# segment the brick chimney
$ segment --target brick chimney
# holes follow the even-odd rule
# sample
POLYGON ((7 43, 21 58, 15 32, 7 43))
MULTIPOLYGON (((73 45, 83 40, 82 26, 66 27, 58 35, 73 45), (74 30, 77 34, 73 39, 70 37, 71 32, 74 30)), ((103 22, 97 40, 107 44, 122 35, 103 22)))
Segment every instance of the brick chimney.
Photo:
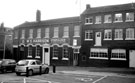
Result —
POLYGON ((3 28, 4 28, 4 22, 3 24, 2 22, 0 27, 3 28))
POLYGON ((41 21, 41 14, 40 10, 37 10, 36 15, 36 21, 39 22, 41 21))
POLYGON ((91 9, 90 4, 86 4, 86 9, 90 9, 90 7, 91 9))

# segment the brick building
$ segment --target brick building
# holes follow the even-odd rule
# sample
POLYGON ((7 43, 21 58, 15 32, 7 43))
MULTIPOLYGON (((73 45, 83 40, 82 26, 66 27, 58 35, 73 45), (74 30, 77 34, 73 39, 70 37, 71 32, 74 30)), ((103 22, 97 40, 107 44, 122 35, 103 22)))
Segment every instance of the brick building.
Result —
POLYGON ((79 65, 78 60, 79 52, 81 45, 81 32, 80 34, 81 28, 80 24, 81 26, 80 18, 79 16, 75 17, 73 17, 54 19, 41 21, 41 14, 39 10, 38 10, 36 14, 36 21, 34 22, 26 22, 18 26, 14 27, 14 35, 13 39, 14 39, 13 45, 14 57, 16 60, 24 59, 28 58, 33 59, 38 59, 42 60, 42 62, 47 64, 50 65, 54 64, 57 65, 79 65))
POLYGON ((128 4, 114 5, 98 7, 90 7, 90 5, 88 5, 86 6, 86 10, 81 14, 82 30, 82 34, 81 39, 82 39, 81 43, 81 48, 79 60, 80 66, 93 66, 120 67, 135 67, 135 15, 135 3, 130 3, 128 4))

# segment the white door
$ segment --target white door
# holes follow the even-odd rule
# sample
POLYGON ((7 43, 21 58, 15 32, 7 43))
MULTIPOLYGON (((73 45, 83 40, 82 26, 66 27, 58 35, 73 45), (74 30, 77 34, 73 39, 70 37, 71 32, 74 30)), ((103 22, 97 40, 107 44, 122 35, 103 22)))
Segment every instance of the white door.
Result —
POLYGON ((96 32, 95 35, 95 46, 101 46, 101 32, 96 32))
POLYGON ((44 48, 43 49, 43 63, 46 64, 50 65, 50 50, 49 52, 50 49, 46 47, 44 48))
POLYGON ((129 53, 129 67, 134 67, 135 69, 135 50, 130 50, 129 53))

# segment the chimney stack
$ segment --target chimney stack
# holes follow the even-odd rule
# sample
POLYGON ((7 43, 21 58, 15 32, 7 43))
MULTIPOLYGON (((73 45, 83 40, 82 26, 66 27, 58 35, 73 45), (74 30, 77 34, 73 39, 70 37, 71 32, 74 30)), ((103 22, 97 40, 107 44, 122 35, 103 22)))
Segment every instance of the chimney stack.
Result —
POLYGON ((3 24, 2 22, 0 27, 3 28, 4 28, 4 22, 3 24))
POLYGON ((86 7, 86 9, 90 9, 90 4, 87 4, 86 7))
POLYGON ((40 10, 37 10, 36 15, 36 21, 39 22, 41 21, 41 14, 40 10))

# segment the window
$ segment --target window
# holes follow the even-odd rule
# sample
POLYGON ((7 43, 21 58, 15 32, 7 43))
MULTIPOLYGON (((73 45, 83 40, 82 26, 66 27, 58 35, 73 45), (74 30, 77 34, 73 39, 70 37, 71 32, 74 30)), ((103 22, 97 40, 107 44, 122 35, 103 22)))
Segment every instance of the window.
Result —
POLYGON ((74 37, 80 37, 80 26, 74 26, 74 37))
POLYGON ((58 46, 56 45, 54 46, 53 47, 53 55, 52 59, 58 59, 58 53, 59 55, 58 46))
POLYGON ((86 30, 85 33, 85 40, 93 40, 93 31, 91 30, 86 30))
POLYGON ((45 28, 45 38, 49 38, 49 28, 45 28))
POLYGON ((37 29, 37 38, 41 38, 41 29, 37 29))
POLYGON ((104 23, 111 23, 112 21, 112 17, 109 13, 109 15, 105 15, 104 18, 104 23))
POLYGON ((77 39, 73 39, 73 46, 76 46, 77 44, 77 39))
POLYGON ((15 33, 14 38, 14 39, 18 39, 18 31, 13 32, 15 33))
POLYGON ((41 51, 39 44, 36 48, 36 58, 40 58, 40 49, 41 51))
POLYGON ((123 40, 123 30, 121 29, 115 29, 115 40, 123 40))
POLYGON ((85 24, 93 24, 93 17, 88 17, 86 18, 85 19, 85 24))
POLYGON ((112 49, 111 60, 126 60, 126 50, 122 49, 112 49))
POLYGON ((104 33, 104 40, 112 40, 112 30, 108 29, 109 30, 105 30, 104 33))
POLYGON ((54 27, 54 38, 58 38, 59 36, 58 37, 59 33, 59 28, 58 27, 54 27))
POLYGON ((22 30, 21 39, 24 39, 25 37, 25 30, 22 30))
POLYGON ((63 56, 62 60, 68 60, 68 46, 63 46, 63 56))
POLYGON ((69 37, 69 27, 67 26, 64 27, 63 37, 69 37))
POLYGON ((28 57, 32 57, 32 47, 31 44, 28 48, 28 57))
POLYGON ((101 16, 96 16, 96 20, 95 24, 101 24, 101 16))
POLYGON ((114 22, 122 22, 122 14, 120 13, 116 14, 115 15, 114 22))
POLYGON ((33 29, 30 29, 29 32, 29 38, 33 38, 33 29))
POLYGON ((134 21, 134 13, 132 12, 130 13, 126 13, 126 21, 134 21))
POLYGON ((90 54, 90 58, 97 59, 108 59, 108 49, 100 48, 91 48, 90 51, 91 51, 90 54))
POLYGON ((130 28, 126 29, 126 40, 129 40, 132 39, 130 40, 134 39, 134 28, 130 28))

